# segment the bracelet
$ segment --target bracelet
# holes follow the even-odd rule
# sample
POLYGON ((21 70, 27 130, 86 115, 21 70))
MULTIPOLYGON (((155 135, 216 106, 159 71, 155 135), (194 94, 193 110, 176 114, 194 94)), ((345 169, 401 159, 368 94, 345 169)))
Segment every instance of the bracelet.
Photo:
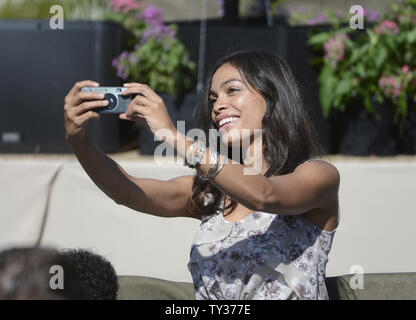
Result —
POLYGON ((204 156, 206 151, 206 149, 197 139, 188 149, 186 152, 185 157, 185 161, 184 165, 185 165, 191 168, 195 168, 197 164, 199 164, 204 156), (197 143, 197 149, 195 155, 194 152, 193 153, 195 142, 197 143), (189 158, 189 161, 186 159, 189 158))
POLYGON ((218 174, 223 168, 226 162, 227 158, 228 157, 224 156, 223 155, 224 159, 222 163, 218 169, 217 170, 214 176, 214 177, 218 175, 218 174))
POLYGON ((186 149, 184 161, 184 166, 187 166, 191 168, 194 168, 194 165, 193 165, 186 160, 189 159, 190 159, 192 154, 193 154, 194 147, 195 145, 195 140, 187 150, 186 149))
POLYGON ((211 159, 210 163, 212 163, 212 164, 209 171, 207 175, 201 177, 203 181, 204 180, 208 180, 214 177, 214 172, 215 174, 217 167, 218 169, 218 154, 216 151, 210 150, 211 152, 211 159))
POLYGON ((198 145, 196 153, 193 155, 191 155, 191 163, 195 166, 200 163, 204 156, 206 152, 206 148, 198 141, 197 140, 197 145, 198 145))

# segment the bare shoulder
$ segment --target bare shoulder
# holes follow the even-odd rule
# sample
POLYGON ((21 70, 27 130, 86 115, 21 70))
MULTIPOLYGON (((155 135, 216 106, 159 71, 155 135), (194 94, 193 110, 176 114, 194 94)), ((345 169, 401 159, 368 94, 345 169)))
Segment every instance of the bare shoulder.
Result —
POLYGON ((316 179, 322 179, 327 187, 326 190, 326 195, 321 203, 320 207, 312 209, 304 214, 305 218, 320 228, 327 231, 331 231, 337 227, 339 216, 339 200, 338 196, 340 181, 340 175, 338 169, 332 164, 327 161, 320 159, 315 159, 303 163, 296 168, 296 170, 300 170, 316 179))
POLYGON ((334 165, 327 161, 322 159, 311 159, 299 165, 295 170, 295 172, 310 176, 319 179, 325 180, 328 185, 331 186, 338 191, 340 180, 340 175, 338 169, 334 165))

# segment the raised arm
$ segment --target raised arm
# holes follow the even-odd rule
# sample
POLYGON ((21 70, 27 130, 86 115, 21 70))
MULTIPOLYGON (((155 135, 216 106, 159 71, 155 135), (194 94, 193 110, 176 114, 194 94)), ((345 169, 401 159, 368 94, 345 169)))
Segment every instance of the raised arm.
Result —
POLYGON ((163 217, 191 217, 187 209, 187 203, 192 191, 194 176, 184 176, 165 181, 153 179, 137 178, 131 176, 127 173, 113 160, 94 146, 89 140, 85 132, 85 127, 88 120, 94 118, 99 118, 99 114, 93 111, 94 108, 103 106, 102 99, 97 93, 89 92, 80 92, 81 87, 95 85, 92 81, 77 82, 66 97, 64 110, 65 118, 66 140, 86 172, 89 176, 100 189, 118 204, 124 205, 134 210, 163 217), (84 100, 92 100, 85 103, 84 100))
POLYGON ((194 176, 181 176, 166 181, 154 179, 133 177, 127 173, 124 169, 108 156, 99 150, 86 138, 80 142, 74 145, 70 145, 84 170, 98 187, 106 194, 118 204, 126 206, 134 210, 153 215, 163 217, 190 217, 197 218, 189 214, 187 207, 187 202, 191 195, 194 176))

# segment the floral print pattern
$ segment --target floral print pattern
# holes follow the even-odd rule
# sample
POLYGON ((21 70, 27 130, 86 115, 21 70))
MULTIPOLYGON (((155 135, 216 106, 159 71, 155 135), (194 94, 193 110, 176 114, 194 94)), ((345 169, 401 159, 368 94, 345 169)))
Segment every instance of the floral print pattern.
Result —
POLYGON ((290 216, 259 212, 254 212, 242 220, 234 223, 224 220, 221 210, 207 219, 203 219, 197 231, 192 245, 188 267, 192 275, 196 299, 305 299, 329 299, 325 285, 325 270, 335 231, 325 231, 320 229, 301 216, 290 216))

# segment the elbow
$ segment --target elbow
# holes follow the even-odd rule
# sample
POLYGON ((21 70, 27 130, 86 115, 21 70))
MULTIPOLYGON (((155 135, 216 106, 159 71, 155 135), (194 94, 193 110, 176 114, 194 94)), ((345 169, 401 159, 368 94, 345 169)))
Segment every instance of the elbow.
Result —
POLYGON ((276 194, 273 189, 269 184, 266 188, 265 188, 259 193, 255 203, 255 207, 254 210, 259 211, 266 212, 270 212, 277 202, 278 201, 276 195, 276 194))
POLYGON ((119 195, 117 196, 110 196, 111 199, 118 205, 126 205, 126 199, 122 199, 119 195))

